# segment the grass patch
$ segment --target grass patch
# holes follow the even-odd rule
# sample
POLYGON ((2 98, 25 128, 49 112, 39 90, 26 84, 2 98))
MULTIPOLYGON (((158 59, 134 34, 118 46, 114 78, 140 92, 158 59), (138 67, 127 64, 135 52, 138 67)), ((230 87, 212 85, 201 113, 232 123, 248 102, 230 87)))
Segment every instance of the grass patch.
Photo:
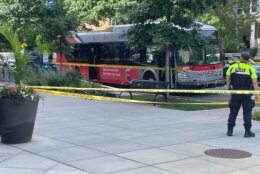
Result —
POLYGON ((102 88, 102 85, 100 83, 88 81, 86 80, 81 80, 81 84, 80 87, 85 88, 102 88))
MULTIPOLYGON (((188 100, 172 98, 169 98, 168 104, 162 104, 158 106, 162 108, 181 110, 188 111, 208 110, 213 109, 227 108, 229 106, 227 105, 208 105, 200 104, 202 105, 187 104, 190 103, 207 103, 195 100, 188 100), (177 104, 179 103, 188 103, 186 104, 177 104)), ((154 97, 154 95, 150 94, 141 94, 139 95, 133 95, 133 99, 135 100, 148 101, 153 101, 154 97)), ((159 95, 156 101, 163 102, 164 102, 162 95, 159 95)), ((129 96, 122 96, 122 98, 129 99, 129 96)), ((260 116, 260 112, 259 110, 259 114, 260 116)))
MULTIPOLYGON (((133 95, 133 100, 148 101, 153 101, 154 99, 154 95, 144 94, 139 94, 141 95, 137 94, 138 95, 134 94, 133 95)), ((120 98, 130 99, 130 93, 129 95, 123 96, 120 98)), ((125 93, 123 94, 127 94, 129 93, 125 93)))
POLYGON ((254 110, 252 113, 252 119, 258 121, 260 121, 260 110, 258 109, 259 110, 254 110))
MULTIPOLYGON (((180 104, 167 104, 163 105, 160 105, 161 108, 173 109, 187 111, 191 111, 206 110, 214 109, 227 108, 227 105, 192 105, 186 104, 188 105, 180 104)), ((194 102, 196 102, 195 100, 194 102)))

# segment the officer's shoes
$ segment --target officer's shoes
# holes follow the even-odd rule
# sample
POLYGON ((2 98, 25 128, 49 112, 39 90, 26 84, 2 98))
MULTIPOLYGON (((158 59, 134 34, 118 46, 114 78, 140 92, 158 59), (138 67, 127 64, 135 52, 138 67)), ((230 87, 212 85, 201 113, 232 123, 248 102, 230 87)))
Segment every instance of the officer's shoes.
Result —
POLYGON ((228 126, 227 136, 233 136, 233 126, 228 126))
POLYGON ((255 133, 254 133, 250 131, 245 131, 244 137, 255 137, 255 133))
POLYGON ((233 136, 233 130, 228 130, 227 132, 227 136, 233 136))

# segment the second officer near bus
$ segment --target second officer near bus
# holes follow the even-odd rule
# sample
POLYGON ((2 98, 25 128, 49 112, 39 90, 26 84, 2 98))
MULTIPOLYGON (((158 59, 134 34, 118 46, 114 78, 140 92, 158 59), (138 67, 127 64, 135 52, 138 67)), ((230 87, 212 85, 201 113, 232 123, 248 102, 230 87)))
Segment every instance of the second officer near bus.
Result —
MULTIPOLYGON (((240 62, 236 63, 230 66, 226 73, 226 81, 228 89, 237 90, 258 90, 258 86, 257 77, 255 70, 248 62, 251 55, 247 52, 243 52, 241 53, 240 62)), ((228 128, 227 135, 232 137, 233 133, 233 129, 236 123, 236 119, 241 106, 242 104, 243 111, 243 115, 245 132, 244 137, 254 137, 255 133, 251 132, 251 116, 252 110, 255 105, 255 101, 251 99, 252 95, 248 94, 232 94, 231 97, 229 104, 230 110, 230 112, 228 120, 228 128)), ((256 99, 260 99, 258 95, 255 95, 256 99)))

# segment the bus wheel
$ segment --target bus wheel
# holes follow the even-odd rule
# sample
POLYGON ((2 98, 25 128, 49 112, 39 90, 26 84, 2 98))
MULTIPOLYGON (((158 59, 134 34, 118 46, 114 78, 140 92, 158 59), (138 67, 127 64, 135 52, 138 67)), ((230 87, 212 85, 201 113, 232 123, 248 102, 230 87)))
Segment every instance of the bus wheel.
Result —
POLYGON ((155 75, 151 72, 146 72, 143 77, 144 80, 156 81, 155 75))

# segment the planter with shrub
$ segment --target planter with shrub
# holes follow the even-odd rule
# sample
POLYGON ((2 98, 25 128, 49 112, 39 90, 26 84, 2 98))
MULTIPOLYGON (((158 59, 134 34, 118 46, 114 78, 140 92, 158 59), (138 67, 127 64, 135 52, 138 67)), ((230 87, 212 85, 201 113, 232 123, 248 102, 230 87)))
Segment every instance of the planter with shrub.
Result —
POLYGON ((8 86, 3 88, 0 93, 0 115, 1 113, 0 120, 0 126, 1 140, 3 143, 10 144, 22 143, 30 141, 32 137, 37 110, 38 107, 39 95, 32 89, 22 85, 16 86, 8 86))
POLYGON ((0 28, 0 33, 7 40, 10 45, 10 51, 14 53, 15 57, 15 68, 13 73, 15 80, 15 86, 7 86, 1 89, 0 90, 0 126, 1 142, 10 144, 14 143, 22 143, 30 141, 32 137, 35 120, 36 117, 39 98, 39 95, 32 89, 25 86, 21 84, 27 75, 27 67, 28 56, 23 49, 18 39, 18 34, 14 31, 13 31, 11 26, 7 25, 2 25, 0 28))

